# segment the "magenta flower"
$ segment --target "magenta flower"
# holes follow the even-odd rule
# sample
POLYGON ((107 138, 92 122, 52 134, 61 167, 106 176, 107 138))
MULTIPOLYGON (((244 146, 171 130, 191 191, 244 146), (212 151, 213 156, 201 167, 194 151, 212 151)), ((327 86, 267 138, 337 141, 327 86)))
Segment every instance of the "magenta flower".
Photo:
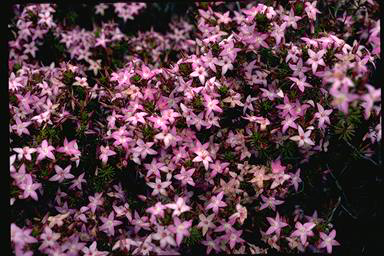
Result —
POLYGON ((308 131, 304 132, 301 126, 299 125, 298 124, 298 129, 299 135, 294 136, 290 137, 291 140, 299 142, 298 143, 299 147, 301 147, 305 145, 315 145, 313 141, 310 139, 310 135, 312 130, 306 130, 308 131))
POLYGON ((189 236, 190 234, 188 230, 192 225, 192 220, 181 222, 179 218, 177 217, 175 217, 173 221, 175 225, 171 225, 169 228, 170 231, 176 234, 176 241, 177 245, 180 245, 184 237, 185 236, 189 236))
POLYGON ((202 228, 202 233, 204 237, 208 230, 208 229, 212 229, 216 228, 216 226, 213 222, 212 220, 214 219, 215 215, 216 214, 212 214, 207 217, 203 214, 200 214, 199 217, 200 221, 197 227, 202 228))
POLYGON ((26 146, 22 148, 13 148, 13 149, 17 154, 18 152, 18 158, 20 161, 23 157, 28 160, 31 161, 31 154, 36 152, 37 150, 38 149, 31 148, 27 146, 26 146))
MULTIPOLYGON (((289 77, 289 79, 293 81, 298 87, 301 92, 304 92, 306 86, 307 87, 309 88, 313 86, 305 82, 306 81, 306 77, 305 76, 299 79, 294 77, 289 77)), ((294 84, 292 84, 291 88, 292 88, 294 84)))
POLYGON ((172 217, 173 216, 178 216, 182 213, 190 210, 192 208, 188 206, 185 203, 184 199, 182 197, 178 197, 175 203, 166 204, 165 206, 168 208, 173 209, 172 217))
POLYGON ((145 159, 148 154, 151 155, 155 155, 158 153, 154 150, 150 148, 154 145, 154 142, 146 142, 146 144, 143 140, 139 139, 137 142, 138 147, 134 148, 133 147, 133 151, 139 154, 140 154, 141 158, 144 159, 145 159))
POLYGON ((306 244, 307 236, 313 236, 314 234, 312 231, 312 230, 316 225, 316 224, 312 222, 308 222, 304 224, 304 225, 297 221, 295 225, 296 229, 291 235, 292 236, 296 236, 300 237, 300 240, 304 246, 306 244))
POLYGON ((23 194, 23 198, 25 199, 29 197, 33 198, 36 201, 38 201, 38 197, 36 192, 34 191, 42 186, 41 185, 40 183, 33 183, 31 175, 26 175, 24 180, 23 183, 20 184, 19 187, 24 190, 23 194))
POLYGON ((200 66, 196 68, 195 71, 190 74, 190 77, 198 77, 202 85, 203 83, 203 86, 205 82, 205 78, 209 75, 208 74, 203 66, 200 66))
POLYGON ((196 162, 203 162, 203 164, 206 170, 208 170, 209 166, 209 162, 213 162, 212 158, 211 158, 209 153, 207 150, 209 146, 209 142, 206 143, 202 145, 200 142, 200 141, 197 140, 197 145, 194 149, 193 151, 197 156, 191 161, 196 162))
POLYGON ((51 152, 56 149, 51 145, 49 145, 47 140, 43 140, 40 147, 37 148, 37 151, 39 154, 37 158, 37 161, 40 161, 47 157, 53 160, 55 160, 55 157, 53 153, 51 152))
POLYGON ((109 214, 108 218, 104 217, 100 217, 100 219, 103 223, 103 225, 99 226, 99 228, 100 230, 105 232, 108 236, 114 236, 115 232, 114 227, 122 224, 122 222, 117 220, 114 220, 114 211, 113 211, 109 214))
POLYGON ((116 152, 115 152, 108 147, 110 146, 107 146, 105 147, 101 145, 100 147, 100 151, 101 153, 99 157, 100 160, 102 160, 102 163, 105 164, 107 163, 108 159, 109 155, 110 156, 116 155, 116 152))
POLYGON ((322 240, 320 244, 319 243, 319 248, 323 248, 326 247, 328 253, 331 254, 332 252, 332 248, 333 246, 337 246, 341 245, 334 239, 336 235, 336 230, 332 230, 329 234, 329 235, 324 234, 326 233, 320 232, 320 236, 322 240))
POLYGON ((319 65, 326 66, 325 62, 324 62, 323 58, 324 54, 325 56, 326 50, 321 50, 316 53, 310 49, 308 49, 308 53, 310 58, 308 59, 306 63, 312 66, 312 69, 313 73, 316 73, 316 71, 319 65))
POLYGON ((57 173, 48 180, 53 181, 59 181, 57 182, 61 183, 66 179, 70 179, 74 178, 74 175, 70 174, 70 171, 72 166, 70 165, 69 165, 63 170, 60 166, 56 165, 55 166, 54 168, 56 172, 57 173))
POLYGON ((267 219, 271 226, 269 228, 266 232, 267 235, 269 235, 276 232, 277 236, 280 236, 280 232, 283 227, 288 226, 288 224, 284 222, 280 219, 279 213, 277 211, 275 219, 268 217, 267 218, 267 219))
POLYGON ((192 176, 195 170, 194 168, 190 169, 186 171, 183 165, 180 171, 180 174, 175 175, 174 178, 181 181, 182 186, 186 186, 184 185, 188 184, 192 186, 195 186, 195 184, 193 180, 192 176))
POLYGON ((315 113, 314 117, 318 118, 319 120, 319 128, 325 128, 325 123, 328 124, 330 124, 330 121, 329 116, 332 112, 333 111, 332 109, 326 110, 318 103, 317 102, 318 112, 315 113))
POLYGON ((24 134, 30 135, 30 134, 27 128, 32 122, 28 121, 29 122, 22 122, 19 117, 15 117, 16 124, 11 126, 12 129, 17 131, 16 132, 20 137, 23 133, 24 134))
POLYGON ((67 138, 65 138, 64 141, 64 146, 60 147, 56 149, 57 152, 64 153, 70 155, 76 155, 81 153, 78 149, 77 143, 76 140, 73 140, 69 142, 68 143, 67 138))
POLYGON ((224 197, 224 192, 222 191, 216 196, 212 196, 210 200, 210 203, 206 206, 206 210, 212 209, 213 211, 213 212, 217 214, 219 210, 219 208, 226 207, 227 205, 226 203, 222 201, 223 195, 224 197))

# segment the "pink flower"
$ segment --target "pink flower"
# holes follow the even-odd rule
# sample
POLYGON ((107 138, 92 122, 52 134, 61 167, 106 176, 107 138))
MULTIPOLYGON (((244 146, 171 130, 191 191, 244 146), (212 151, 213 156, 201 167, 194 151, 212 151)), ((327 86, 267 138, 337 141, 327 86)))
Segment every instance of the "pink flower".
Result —
POLYGON ((173 209, 173 213, 172 216, 178 216, 182 213, 190 210, 191 208, 185 204, 185 202, 183 198, 181 197, 177 198, 177 199, 175 203, 166 204, 165 206, 171 209, 173 209))
POLYGON ((23 183, 20 184, 19 187, 24 190, 23 197, 25 199, 29 197, 33 198, 36 201, 38 201, 38 197, 36 192, 34 191, 42 186, 41 185, 40 183, 33 183, 31 175, 26 175, 25 179, 24 179, 23 183))
POLYGON ((210 203, 206 206, 206 210, 212 209, 213 211, 213 212, 217 214, 219 210, 219 208, 226 207, 227 205, 226 203, 222 201, 223 195, 224 197, 224 192, 222 191, 216 196, 212 196, 210 200, 210 203))
POLYGON ((146 143, 142 140, 140 138, 137 142, 138 147, 134 148, 133 147, 133 151, 139 154, 140 154, 141 158, 144 159, 145 159, 148 154, 151 155, 156 155, 157 153, 155 150, 151 149, 152 145, 154 145, 154 142, 148 142, 146 143))
POLYGON ((193 152, 197 155, 192 161, 195 162, 203 162, 203 164, 206 170, 208 170, 209 166, 209 162, 213 162, 212 158, 211 158, 209 153, 207 150, 209 146, 209 142, 206 143, 202 145, 200 142, 200 141, 197 140, 197 146, 195 147, 193 152))
POLYGON ((326 233, 320 232, 320 236, 322 240, 320 244, 319 243, 319 248, 323 248, 326 247, 327 251, 329 254, 332 253, 332 248, 333 246, 337 246, 341 245, 335 240, 334 239, 336 235, 336 231, 334 230, 332 230, 329 234, 329 235, 324 234, 326 233))
POLYGON ((77 143, 76 140, 73 140, 69 142, 68 143, 67 138, 65 138, 64 141, 64 146, 57 149, 56 150, 57 152, 64 153, 70 155, 76 155, 81 153, 78 149, 77 143))
POLYGON ((104 200, 103 199, 102 197, 103 193, 95 193, 95 196, 89 196, 88 198, 90 202, 89 201, 88 208, 89 206, 92 212, 92 213, 96 213, 95 212, 97 208, 97 207, 103 205, 104 200))
POLYGON ((182 241, 184 236, 189 236, 190 234, 188 230, 192 225, 192 220, 181 222, 179 218, 175 216, 174 221, 174 225, 170 226, 170 228, 169 228, 171 232, 176 233, 176 241, 177 245, 180 245, 182 241))
POLYGON ((299 148, 305 145, 315 145, 313 141, 310 138, 311 130, 304 132, 301 126, 299 125, 298 124, 298 129, 299 135, 293 136, 289 138, 294 141, 298 141, 299 148))
POLYGON ((195 71, 190 74, 190 77, 198 77, 202 85, 203 83, 203 86, 205 82, 205 78, 209 75, 208 74, 203 66, 200 66, 196 68, 195 71))
POLYGON ((202 233, 204 237, 208 230, 208 229, 212 228, 212 229, 216 228, 216 226, 213 222, 212 220, 214 219, 215 215, 216 214, 212 214, 207 217, 204 216, 206 215, 200 214, 199 217, 200 221, 197 227, 202 228, 202 233))
POLYGON ((105 232, 108 236, 114 236, 115 231, 114 228, 114 227, 122 224, 122 222, 117 220, 114 220, 114 211, 113 211, 109 214, 108 218, 102 217, 100 217, 100 219, 103 223, 103 225, 99 226, 99 228, 100 230, 105 232))
POLYGON ((294 121, 299 117, 297 116, 293 117, 289 115, 287 115, 285 119, 280 123, 283 125, 282 128, 282 132, 285 133, 288 128, 291 127, 295 129, 299 128, 298 127, 296 123, 294 121))
POLYGON ((232 232, 227 234, 227 238, 229 241, 229 245, 231 249, 233 249, 237 243, 242 243, 246 241, 240 238, 240 237, 243 231, 241 230, 235 231, 237 230, 233 230, 232 232))
POLYGON ((158 225, 157 228, 157 232, 152 234, 152 238, 155 240, 157 240, 160 242, 160 246, 161 248, 165 248, 167 245, 176 246, 176 241, 175 241, 173 233, 172 233, 167 229, 162 226, 158 225))
POLYGON ((296 222, 296 226, 295 224, 296 230, 290 235, 292 236, 296 236, 300 237, 300 240, 304 246, 306 242, 308 236, 312 236, 315 234, 311 231, 316 225, 317 224, 310 222, 308 222, 304 224, 304 225, 299 222, 296 222))
POLYGON ((285 22, 287 25, 287 27, 291 26, 295 29, 297 29, 297 23, 295 23, 301 19, 301 17, 300 16, 296 16, 295 17, 293 8, 291 8, 289 13, 289 17, 288 15, 284 15, 283 18, 285 22))
MULTIPOLYGON (((312 70, 315 74, 318 67, 318 65, 326 66, 326 65, 323 59, 322 59, 326 52, 326 50, 325 49, 321 50, 316 53, 310 49, 308 49, 309 58, 306 63, 312 66, 312 70)), ((307 1, 306 3, 308 3, 307 1)))
POLYGON ((212 171, 210 175, 212 178, 216 176, 218 172, 219 173, 222 173, 229 170, 228 169, 229 163, 221 163, 220 160, 216 160, 214 164, 213 163, 209 165, 212 171))
POLYGON ((101 145, 100 147, 100 151, 101 153, 99 157, 100 160, 102 160, 102 163, 105 164, 107 163, 108 159, 109 155, 110 156, 116 155, 116 152, 115 152, 108 147, 110 146, 107 146, 105 147, 101 145))
POLYGON ((156 204, 146 210, 146 212, 150 213, 152 216, 151 215, 151 220, 154 221, 156 216, 164 217, 164 211, 167 207, 160 202, 157 202, 156 204))
POLYGON ((26 134, 28 135, 30 134, 27 128, 32 122, 28 121, 29 122, 22 122, 19 117, 15 117, 16 124, 11 126, 12 129, 17 131, 16 132, 20 137, 22 134, 26 134))
POLYGON ((158 178, 156 178, 156 182, 155 183, 151 182, 148 182, 147 185, 152 188, 154 189, 151 195, 154 196, 160 193, 161 194, 165 196, 167 196, 168 195, 165 189, 166 188, 173 183, 169 181, 161 182, 162 181, 158 178))
POLYGON ((72 189, 76 188, 80 190, 82 190, 82 185, 80 184, 85 183, 86 183, 86 180, 84 178, 85 172, 84 172, 78 176, 78 178, 72 181, 72 185, 68 188, 72 189))
POLYGON ((71 179, 75 177, 71 174, 70 175, 71 165, 69 165, 63 170, 60 166, 56 165, 55 164, 54 170, 55 168, 56 174, 48 180, 53 181, 59 181, 57 182, 61 183, 66 179, 71 179))
POLYGON ((311 3, 309 2, 305 2, 305 6, 306 6, 304 10, 307 14, 308 18, 314 21, 316 20, 316 14, 318 13, 322 13, 317 9, 315 7, 317 3, 317 1, 315 1, 311 3))
POLYGON ((280 236, 280 232, 283 227, 288 226, 288 224, 284 222, 280 219, 279 213, 277 211, 275 219, 268 217, 267 218, 267 219, 271 226, 269 228, 266 232, 267 235, 269 235, 276 232, 277 236, 280 236))
POLYGON ((219 102, 219 101, 215 99, 213 101, 210 96, 206 94, 204 94, 204 100, 205 100, 204 104, 207 110, 206 112, 206 116, 208 116, 212 111, 221 112, 219 113, 223 112, 221 108, 218 106, 219 102))
POLYGON ((317 102, 318 112, 315 113, 314 117, 319 119, 319 128, 325 128, 324 123, 330 124, 330 121, 329 116, 332 112, 333 111, 332 109, 326 110, 318 103, 317 102))
POLYGON ((284 171, 286 168, 285 166, 281 165, 281 161, 280 158, 277 159, 271 162, 271 168, 273 173, 277 173, 284 172, 284 171))
MULTIPOLYGON (((301 92, 304 92, 306 86, 307 87, 309 88, 313 86, 305 82, 306 81, 306 77, 305 76, 299 79, 294 77, 289 77, 289 79, 293 81, 298 87, 301 92)), ((292 84, 291 88, 292 88, 294 84, 292 84)))
POLYGON ((105 256, 109 254, 109 252, 105 251, 98 251, 97 248, 97 243, 95 240, 90 246, 89 248, 85 247, 82 250, 82 251, 84 254, 84 256, 105 256))
POLYGON ((26 146, 22 148, 16 148, 12 149, 17 153, 18 153, 18 158, 20 161, 23 157, 28 160, 31 161, 31 154, 37 151, 36 149, 28 147, 29 146, 26 146))
POLYGON ((301 172, 300 167, 296 172, 295 174, 291 174, 291 182, 294 186, 296 193, 298 189, 298 187, 300 182, 302 182, 301 178, 300 177, 300 170, 301 172))
POLYGON ((190 186, 195 186, 195 184, 192 178, 192 176, 195 170, 194 168, 190 169, 187 172, 184 167, 183 165, 180 172, 180 174, 175 175, 174 178, 180 180, 183 187, 184 186, 187 184, 192 185, 190 186))
POLYGON ((220 252, 220 246, 219 248, 220 240, 219 238, 216 238, 214 241, 208 233, 205 241, 202 241, 202 245, 203 244, 208 247, 206 253, 209 254, 213 248, 215 251, 216 252, 220 252))
POLYGON ((52 152, 52 151, 56 149, 51 145, 49 145, 47 140, 43 140, 45 141, 42 141, 41 146, 37 148, 37 151, 39 154, 37 158, 37 161, 41 161, 43 159, 47 157, 53 160, 55 160, 55 157, 52 152))
POLYGON ((276 211, 276 206, 281 204, 285 202, 284 201, 275 199, 275 197, 271 196, 268 198, 263 195, 261 195, 261 197, 264 202, 260 207, 259 211, 260 210, 262 210, 268 207, 272 209, 274 211, 276 211))

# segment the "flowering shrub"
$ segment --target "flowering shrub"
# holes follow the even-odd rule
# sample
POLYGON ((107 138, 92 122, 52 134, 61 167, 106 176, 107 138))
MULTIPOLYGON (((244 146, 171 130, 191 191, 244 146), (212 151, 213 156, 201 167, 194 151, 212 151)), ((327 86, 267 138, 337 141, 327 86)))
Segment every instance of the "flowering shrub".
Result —
POLYGON ((265 253, 275 250, 283 252, 332 252, 335 246, 343 246, 331 222, 335 211, 345 198, 334 202, 323 199, 326 204, 308 208, 300 198, 314 183, 325 189, 336 168, 330 159, 336 162, 340 144, 348 149, 349 156, 377 164, 377 154, 381 137, 381 89, 370 82, 380 55, 378 4, 373 1, 353 1, 352 10, 345 1, 303 1, 297 0, 191 4, 186 15, 174 16, 166 31, 157 32, 153 29, 124 33, 121 28, 152 9, 162 7, 157 3, 132 3, 98 4, 92 8, 92 26, 81 23, 79 15, 55 4, 14 5, 15 15, 10 25, 14 37, 9 43, 9 79, 11 206, 12 211, 11 238, 14 255, 30 255, 37 253, 52 255, 120 255, 207 253, 265 253))

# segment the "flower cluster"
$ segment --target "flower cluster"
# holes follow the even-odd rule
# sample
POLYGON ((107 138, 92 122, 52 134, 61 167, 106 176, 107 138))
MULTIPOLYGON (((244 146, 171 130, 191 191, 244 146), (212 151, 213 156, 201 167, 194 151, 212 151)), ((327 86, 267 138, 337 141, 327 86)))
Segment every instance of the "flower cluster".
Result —
MULTIPOLYGON (((17 7, 15 37, 10 43, 10 69, 9 80, 11 204, 13 210, 22 209, 11 223, 11 239, 15 255, 31 255, 36 251, 48 255, 107 255, 116 251, 126 254, 141 255, 155 254, 178 255, 191 250, 192 245, 202 246, 207 253, 265 253, 270 250, 286 252, 332 252, 334 246, 340 246, 328 210, 309 216, 304 205, 291 209, 287 201, 304 190, 304 175, 307 182, 314 171, 302 164, 328 151, 328 146, 335 137, 350 144, 354 130, 361 120, 367 122, 360 139, 362 151, 358 153, 366 158, 374 156, 374 149, 381 140, 381 90, 368 82, 380 53, 380 20, 375 20, 378 4, 372 1, 363 2, 364 8, 338 14, 332 22, 326 17, 327 7, 335 1, 318 1, 291 1, 283 7, 278 1, 261 1, 266 3, 197 3, 189 7, 193 17, 180 17, 171 21, 168 32, 141 31, 133 35, 124 34, 115 20, 94 24, 93 30, 70 26, 53 18, 57 5, 38 4, 17 7), (63 59, 46 67, 35 57, 40 41, 50 32, 63 47, 63 59), (341 31, 335 28, 346 22, 353 28, 358 21, 364 24, 356 31, 341 31), (261 237, 257 243, 251 237, 261 237)), ((95 5, 95 17, 103 17, 109 8, 114 7, 115 14, 126 22, 146 11, 152 4, 116 3, 95 5)), ((330 171, 324 162, 317 167, 322 178, 326 180, 330 171)))

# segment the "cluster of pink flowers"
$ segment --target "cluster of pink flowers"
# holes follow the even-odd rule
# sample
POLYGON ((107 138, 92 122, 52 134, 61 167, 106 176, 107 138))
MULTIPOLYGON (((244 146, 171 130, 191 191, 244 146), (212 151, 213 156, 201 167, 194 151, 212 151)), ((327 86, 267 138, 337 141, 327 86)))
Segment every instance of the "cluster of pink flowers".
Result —
MULTIPOLYGON (((272 248, 284 252, 332 252, 334 246, 341 245, 335 240, 336 231, 328 220, 317 215, 307 216, 299 206, 294 213, 280 211, 291 195, 302 189, 302 174, 308 170, 300 168, 300 164, 309 161, 311 156, 327 150, 330 130, 340 114, 348 115, 353 108, 362 107, 364 120, 369 124, 363 141, 368 149, 381 141, 381 91, 367 81, 380 54, 380 23, 369 16, 377 7, 377 3, 367 0, 365 13, 358 10, 352 17, 345 13, 343 20, 337 19, 338 25, 346 20, 352 24, 364 19, 359 42, 347 43, 351 34, 334 31, 317 32, 319 12, 317 1, 291 1, 286 7, 275 1, 271 6, 258 3, 220 3, 195 5, 196 19, 193 23, 183 18, 172 21, 169 32, 162 34, 151 30, 128 36, 122 33, 115 22, 104 23, 90 31, 78 28, 68 28, 52 19, 56 5, 38 4, 25 6, 17 16, 17 32, 14 40, 10 42, 9 106, 10 116, 10 166, 12 195, 10 204, 14 206, 21 203, 44 205, 38 215, 11 225, 11 238, 15 255, 33 255, 33 249, 47 255, 108 255, 114 251, 136 255, 158 254, 175 255, 182 254, 186 244, 197 238, 207 253, 265 253, 272 248), (43 67, 34 57, 41 39, 50 28, 65 46, 71 61, 43 67), (124 68, 110 71, 99 54, 108 54, 113 42, 128 42, 130 51, 124 59, 124 68), (122 180, 112 179, 99 190, 95 188, 95 180, 108 179, 110 172, 128 172, 143 182, 142 192, 131 191, 122 180), (300 159, 290 163, 280 150, 288 144, 296 148, 300 159), (261 236, 264 245, 255 245, 245 238, 244 233, 261 236), (179 53, 175 62, 169 55, 171 50, 179 53), (34 14, 40 18, 34 22, 29 20, 34 14), (17 62, 21 67, 16 71, 12 70, 17 62), (263 157, 267 149, 274 153, 263 157), (303 3, 300 11, 296 2, 303 3)), ((96 4, 96 15, 103 16, 105 11, 113 5, 116 15, 124 20, 133 19, 147 4, 96 4)))

